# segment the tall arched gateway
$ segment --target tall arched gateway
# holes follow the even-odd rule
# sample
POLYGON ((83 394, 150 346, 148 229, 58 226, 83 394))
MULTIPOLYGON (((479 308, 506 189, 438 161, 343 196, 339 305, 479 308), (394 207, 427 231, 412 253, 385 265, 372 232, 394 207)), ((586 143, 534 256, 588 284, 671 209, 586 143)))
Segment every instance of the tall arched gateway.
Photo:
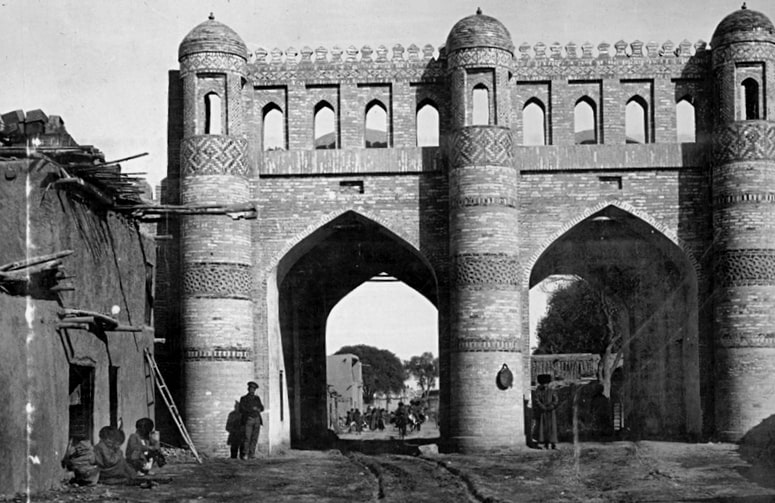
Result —
POLYGON ((322 320, 333 302, 365 277, 354 268, 367 249, 373 264, 390 265, 438 307, 441 374, 441 430, 444 447, 471 450, 523 443, 523 398, 529 397, 528 290, 534 280, 565 267, 603 285, 617 274, 630 275, 638 288, 620 290, 632 335, 629 394, 638 407, 656 410, 652 417, 633 417, 647 437, 657 430, 676 438, 688 435, 737 439, 775 412, 775 172, 775 27, 763 14, 743 8, 720 21, 710 44, 627 44, 514 46, 510 32, 496 19, 478 12, 454 24, 441 53, 428 46, 271 51, 248 49, 238 34, 212 17, 186 35, 179 50, 180 71, 170 73, 169 174, 164 186, 163 202, 183 206, 161 232, 174 238, 160 244, 157 326, 167 340, 165 368, 181 368, 178 398, 195 441, 206 453, 225 450, 224 421, 248 379, 257 380, 266 409, 260 447, 265 453, 315 435, 320 422, 317 362, 307 376, 304 358, 320 354, 322 320), (438 106, 439 147, 418 147, 417 106, 430 102, 438 106), (371 102, 386 106, 385 148, 366 150, 367 130, 363 119, 371 102), (520 145, 529 135, 520 112, 534 101, 544 105, 544 146, 520 145), (628 143, 625 124, 626 104, 637 97, 643 113, 647 143, 628 143), (282 146, 270 150, 261 147, 266 107, 283 111, 282 146), (580 141, 574 128, 574 106, 581 101, 594 104, 594 143, 580 141), (692 102, 694 115, 694 143, 677 143, 677 103, 692 102), (324 150, 315 139, 315 115, 322 102, 335 117, 324 150), (514 374, 513 387, 498 388, 495 375, 505 364, 514 374), (211 96, 219 97, 218 118, 206 104, 211 96), (344 275, 329 272, 325 263, 348 269, 344 275), (619 245, 603 247, 607 235, 619 245))

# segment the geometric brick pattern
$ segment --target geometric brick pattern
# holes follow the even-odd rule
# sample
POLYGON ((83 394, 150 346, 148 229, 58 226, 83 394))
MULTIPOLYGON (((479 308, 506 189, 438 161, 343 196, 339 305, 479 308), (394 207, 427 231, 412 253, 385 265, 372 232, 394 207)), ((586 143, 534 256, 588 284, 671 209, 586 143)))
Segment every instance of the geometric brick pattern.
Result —
POLYGON ((762 347, 775 348, 775 332, 769 332, 765 333, 757 333, 753 334, 739 333, 723 333, 719 335, 717 342, 720 347, 729 348, 762 347))
POLYGON ((183 353, 183 359, 186 361, 252 361, 251 349, 240 347, 215 347, 213 348, 184 348, 183 353))
POLYGON ((183 292, 190 296, 202 297, 247 299, 251 299, 252 283, 251 266, 242 264, 222 263, 190 263, 185 265, 183 273, 183 292))
POLYGON ((232 175, 247 178, 249 172, 245 157, 247 142, 243 139, 219 135, 198 135, 185 138, 181 143, 181 167, 183 176, 208 175, 232 175))
POLYGON ((516 197, 494 196, 461 196, 450 201, 450 207, 453 208, 474 207, 503 206, 513 208, 518 208, 518 200, 516 197))
POLYGON ((495 127, 482 127, 472 126, 456 130, 452 136, 452 145, 450 162, 453 167, 476 166, 511 166, 513 158, 513 142, 511 129, 495 127))
POLYGON ((713 204, 714 208, 724 207, 741 203, 775 203, 775 192, 739 192, 731 194, 713 196, 713 204))
POLYGON ((715 131, 714 144, 715 142, 714 155, 716 163, 721 164, 734 161, 757 160, 775 160, 775 122, 765 121, 741 121, 726 124, 715 131))
POLYGON ((715 271, 715 277, 719 279, 721 286, 775 286, 775 249, 747 249, 745 250, 729 250, 720 252, 717 256, 715 271))
POLYGON ((499 66, 509 68, 513 67, 513 58, 512 54, 504 50, 493 48, 470 48, 457 51, 449 55, 447 64, 448 68, 463 67, 488 67, 499 66))
POLYGON ((513 352, 517 353, 522 352, 520 340, 514 339, 494 339, 472 338, 455 339, 451 344, 450 351, 455 352, 513 352))
POLYGON ((245 75, 245 69, 246 61, 233 55, 220 52, 204 52, 186 56, 180 63, 180 75, 182 77, 191 72, 215 72, 219 73, 228 72, 245 75))
POLYGON ((472 286, 495 285, 511 289, 519 286, 521 268, 517 256, 493 253, 483 253, 479 254, 467 253, 455 256, 455 285, 462 286, 472 286))

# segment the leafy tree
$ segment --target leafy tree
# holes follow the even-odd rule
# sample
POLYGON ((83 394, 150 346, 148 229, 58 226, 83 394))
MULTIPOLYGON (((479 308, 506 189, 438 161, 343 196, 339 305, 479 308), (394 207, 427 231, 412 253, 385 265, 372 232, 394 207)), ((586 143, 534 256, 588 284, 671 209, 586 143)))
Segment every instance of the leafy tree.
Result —
POLYGON ((374 393, 381 392, 387 394, 391 392, 398 393, 402 391, 404 385, 405 373, 400 359, 390 351, 366 345, 356 345, 341 347, 335 354, 355 354, 362 363, 363 393, 364 402, 371 403, 374 393))
POLYGON ((435 385, 439 371, 439 367, 438 358, 433 356, 431 352, 425 352, 419 356, 412 356, 409 361, 404 361, 404 368, 407 374, 415 378, 418 385, 422 391, 425 398, 435 385))
POLYGON ((604 343, 607 327, 607 318, 600 301, 600 296, 586 281, 578 280, 556 289, 548 301, 547 315, 538 323, 537 330, 539 344, 534 354, 594 353, 599 354, 605 347, 604 343))

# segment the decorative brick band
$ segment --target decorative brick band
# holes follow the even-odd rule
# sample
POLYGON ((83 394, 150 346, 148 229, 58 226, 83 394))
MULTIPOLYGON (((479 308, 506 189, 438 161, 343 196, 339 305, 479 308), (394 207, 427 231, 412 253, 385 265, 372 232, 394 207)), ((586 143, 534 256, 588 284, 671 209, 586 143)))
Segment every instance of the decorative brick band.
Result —
POLYGON ((735 161, 768 160, 775 161, 775 122, 767 121, 740 121, 727 124, 715 131, 714 136, 714 158, 717 164, 721 164, 735 161))
POLYGON ((470 207, 503 206, 513 208, 518 208, 518 199, 509 197, 497 196, 466 196, 457 198, 451 201, 451 207, 456 208, 470 207))
POLYGON ((181 78, 192 72, 230 72, 245 75, 246 71, 246 61, 240 57, 230 54, 219 52, 203 52, 189 55, 183 58, 180 62, 180 76, 181 78))
POLYGON ((522 352, 520 340, 510 339, 475 339, 467 338, 454 340, 451 345, 450 352, 513 352, 518 353, 522 352))
POLYGON ((244 139, 221 135, 197 135, 184 138, 181 144, 181 168, 183 176, 212 175, 231 175, 246 178, 250 175, 245 156, 248 143, 244 139))
POLYGON ((715 270, 715 274, 722 286, 775 286, 775 249, 748 249, 746 250, 729 250, 720 253, 717 258, 715 270))
POLYGON ((185 348, 183 352, 183 359, 186 361, 252 361, 252 354, 251 349, 239 347, 216 347, 214 348, 185 348))
POLYGON ((252 283, 251 267, 249 265, 226 263, 190 263, 184 265, 183 278, 183 291, 186 295, 198 297, 247 299, 251 299, 252 283))
POLYGON ((514 60, 513 55, 509 52, 501 49, 491 48, 468 48, 455 51, 447 56, 447 68, 464 67, 474 67, 478 68, 499 66, 508 68, 512 68, 514 60))
POLYGON ((721 334, 718 340, 718 346, 725 348, 737 348, 762 347, 775 348, 775 333, 772 332, 768 333, 747 334, 739 333, 729 333, 721 334))
POLYGON ((518 288, 521 268, 518 260, 515 256, 503 254, 485 254, 460 254, 455 257, 455 284, 459 286, 466 286, 495 285, 508 287, 510 289, 518 288))
POLYGON ((493 126, 469 126, 456 130, 453 134, 451 144, 452 146, 450 160, 453 167, 492 165, 505 166, 512 166, 514 153, 512 133, 510 129, 493 126))
POLYGON ((738 193, 716 196, 713 199, 713 205, 716 207, 723 207, 743 203, 775 203, 775 193, 771 192, 738 192, 738 193))

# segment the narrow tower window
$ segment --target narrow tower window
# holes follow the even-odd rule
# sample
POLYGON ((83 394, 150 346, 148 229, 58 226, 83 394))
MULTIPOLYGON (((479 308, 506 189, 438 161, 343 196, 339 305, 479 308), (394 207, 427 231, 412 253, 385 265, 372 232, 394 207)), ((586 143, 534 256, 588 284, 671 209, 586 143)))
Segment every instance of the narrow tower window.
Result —
POLYGON ((222 134, 222 122, 221 99, 219 95, 213 92, 212 92, 205 95, 205 134, 211 134, 218 135, 222 134))
POLYGON ((741 98, 743 102, 741 108, 744 113, 744 120, 759 120, 759 84, 754 78, 746 78, 741 84, 741 98))
POLYGON ((486 86, 482 84, 478 84, 473 88, 472 95, 472 125, 489 125, 489 91, 486 86))
POLYGON ((278 150, 285 150, 284 117, 280 107, 273 103, 270 103, 263 108, 263 151, 278 150))
POLYGON ((314 149, 333 149, 337 148, 337 141, 335 125, 335 115, 333 107, 328 103, 323 101, 316 105, 314 115, 314 149))
POLYGON ((574 122, 575 144, 598 144, 597 128, 595 106, 595 102, 588 97, 583 97, 577 101, 574 111, 574 122))
POLYGON ((696 127, 695 108, 692 103, 690 97, 685 97, 678 102, 676 106, 677 140, 680 143, 692 143, 696 141, 696 127))
POLYGON ((424 102, 417 111, 417 146, 439 146, 439 114, 435 105, 431 102, 424 102))
POLYGON ((539 99, 531 98, 526 104, 522 111, 523 127, 523 145, 546 145, 546 129, 545 110, 543 105, 539 99))
POLYGON ((368 104, 366 108, 365 119, 365 134, 364 142, 366 148, 386 148, 388 144, 387 117, 387 112, 384 106, 381 102, 375 100, 368 104))
POLYGON ((626 143, 637 143, 644 144, 649 142, 648 129, 648 117, 646 112, 647 106, 644 100, 641 97, 637 96, 632 98, 627 102, 625 110, 625 127, 626 143))

